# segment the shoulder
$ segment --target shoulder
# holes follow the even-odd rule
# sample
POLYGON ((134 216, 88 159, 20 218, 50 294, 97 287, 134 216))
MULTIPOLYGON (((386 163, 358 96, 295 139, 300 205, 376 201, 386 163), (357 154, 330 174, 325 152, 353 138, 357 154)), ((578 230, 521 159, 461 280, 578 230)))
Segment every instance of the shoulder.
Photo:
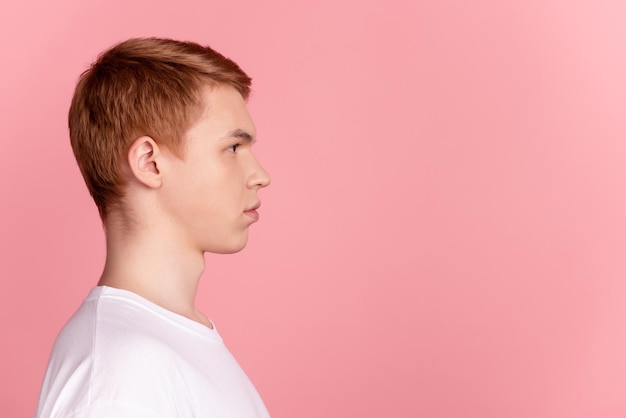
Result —
POLYGON ((38 409, 40 417, 127 417, 159 416, 150 410, 155 409, 164 416, 191 416, 185 408, 190 402, 189 385, 197 386, 199 365, 207 356, 211 347, 219 345, 201 335, 201 331, 193 327, 186 327, 184 321, 150 304, 135 295, 113 289, 95 288, 88 296, 60 333, 54 346, 42 388, 38 409))
POLYGON ((72 317, 68 321, 61 331, 55 343, 55 350, 64 357, 80 353, 79 357, 96 357, 100 355, 119 356, 123 358, 138 354, 149 354, 168 350, 168 323, 167 319, 157 314, 142 302, 140 298, 134 298, 118 292, 113 292, 106 288, 95 288, 89 295, 72 317))

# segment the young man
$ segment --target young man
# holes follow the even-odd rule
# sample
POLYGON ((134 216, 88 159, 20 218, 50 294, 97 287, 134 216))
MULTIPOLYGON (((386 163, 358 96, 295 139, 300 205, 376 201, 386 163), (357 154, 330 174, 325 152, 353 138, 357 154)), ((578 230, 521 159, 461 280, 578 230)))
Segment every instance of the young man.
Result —
POLYGON ((235 63, 211 49, 192 43, 152 38, 127 40, 105 52, 79 79, 69 113, 70 138, 75 157, 103 221, 107 245, 106 263, 99 282, 60 333, 53 348, 38 405, 37 417, 113 417, 117 418, 166 417, 269 417, 256 390, 224 345, 212 322, 194 306, 197 285, 204 268, 204 252, 235 253, 246 245, 250 225, 258 220, 259 190, 270 183, 268 173, 260 166, 251 149, 255 141, 255 128, 246 106, 251 80, 235 63))

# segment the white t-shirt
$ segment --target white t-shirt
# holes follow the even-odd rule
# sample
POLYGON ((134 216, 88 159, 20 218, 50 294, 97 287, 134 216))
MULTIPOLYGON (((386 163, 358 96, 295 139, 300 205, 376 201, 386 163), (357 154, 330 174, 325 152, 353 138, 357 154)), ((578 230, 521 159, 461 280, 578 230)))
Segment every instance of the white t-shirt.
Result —
POLYGON ((36 418, 88 417, 93 418, 163 418, 220 417, 253 418, 270 417, 260 397, 250 381, 224 344, 218 332, 192 320, 162 308, 129 291, 102 286, 94 288, 78 310, 60 332, 52 351, 39 400, 36 418))

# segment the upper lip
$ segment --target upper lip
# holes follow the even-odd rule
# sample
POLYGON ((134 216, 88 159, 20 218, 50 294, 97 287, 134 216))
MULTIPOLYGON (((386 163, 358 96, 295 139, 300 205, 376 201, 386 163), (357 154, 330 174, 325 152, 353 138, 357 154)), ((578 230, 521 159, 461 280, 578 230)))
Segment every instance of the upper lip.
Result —
POLYGON ((261 206, 261 202, 258 202, 256 203, 252 206, 245 210, 247 211, 256 210, 261 206))

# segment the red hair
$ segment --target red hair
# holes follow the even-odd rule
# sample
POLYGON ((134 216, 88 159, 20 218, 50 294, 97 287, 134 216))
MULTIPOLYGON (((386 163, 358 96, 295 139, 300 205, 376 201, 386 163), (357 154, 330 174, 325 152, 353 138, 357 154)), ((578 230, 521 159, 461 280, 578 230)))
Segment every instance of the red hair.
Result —
POLYGON ((244 73, 237 64, 209 47, 194 43, 155 38, 139 38, 125 41, 102 53, 89 69, 82 74, 76 87, 69 113, 69 126, 72 149, 89 191, 98 208, 101 218, 105 220, 107 212, 124 196, 125 180, 120 169, 130 145, 137 137, 148 136, 177 155, 182 156, 185 134, 201 114, 201 88, 206 85, 231 85, 247 100, 250 92, 251 78, 244 73))

